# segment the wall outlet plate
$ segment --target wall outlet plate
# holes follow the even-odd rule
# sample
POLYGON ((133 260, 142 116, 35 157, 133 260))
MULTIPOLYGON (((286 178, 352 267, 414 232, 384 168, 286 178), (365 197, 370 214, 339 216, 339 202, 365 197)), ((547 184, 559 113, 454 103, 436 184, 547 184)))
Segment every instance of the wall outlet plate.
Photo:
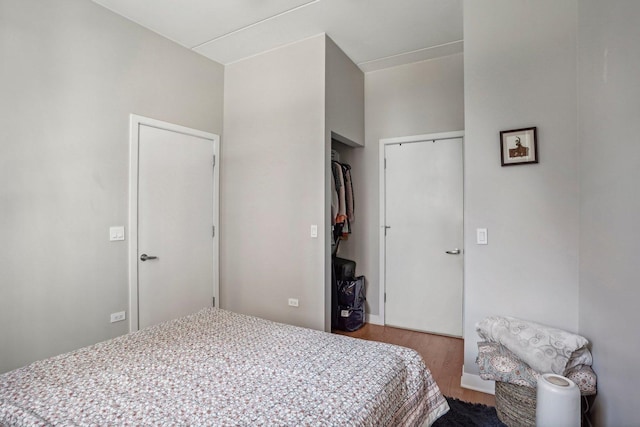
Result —
POLYGON ((125 320, 126 318, 126 313, 125 311, 121 311, 121 312, 112 313, 110 316, 110 322, 113 323, 125 320))
POLYGON ((125 227, 123 226, 114 226, 109 228, 109 235, 110 241, 124 241, 125 239, 125 227))
POLYGON ((299 306, 299 302, 298 299, 294 298, 289 298, 288 301, 288 305, 292 307, 297 307, 299 306))

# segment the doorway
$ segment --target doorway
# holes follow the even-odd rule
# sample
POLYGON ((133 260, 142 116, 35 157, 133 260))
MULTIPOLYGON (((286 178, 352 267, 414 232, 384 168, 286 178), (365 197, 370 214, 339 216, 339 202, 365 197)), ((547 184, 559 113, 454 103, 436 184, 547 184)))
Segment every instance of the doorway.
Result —
POLYGON ((215 305, 218 299, 218 198, 219 178, 217 162, 220 138, 216 135, 143 117, 131 115, 129 252, 130 278, 130 330, 134 331, 145 327, 192 313, 204 307, 215 305))
POLYGON ((407 329, 458 337, 462 336, 463 276, 463 132, 426 135, 381 140, 382 171, 381 177, 381 282, 383 311, 385 324, 407 329))

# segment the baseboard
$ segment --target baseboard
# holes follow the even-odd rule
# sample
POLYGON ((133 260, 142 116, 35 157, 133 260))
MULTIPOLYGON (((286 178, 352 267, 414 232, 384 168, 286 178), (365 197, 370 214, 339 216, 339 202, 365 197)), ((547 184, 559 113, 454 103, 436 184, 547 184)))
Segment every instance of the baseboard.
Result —
POLYGON ((475 374, 471 374, 463 372, 461 380, 461 387, 489 394, 495 395, 495 381, 483 380, 480 376, 475 374))
POLYGON ((368 314, 367 313, 365 317, 367 323, 384 326, 384 322, 379 315, 368 314))

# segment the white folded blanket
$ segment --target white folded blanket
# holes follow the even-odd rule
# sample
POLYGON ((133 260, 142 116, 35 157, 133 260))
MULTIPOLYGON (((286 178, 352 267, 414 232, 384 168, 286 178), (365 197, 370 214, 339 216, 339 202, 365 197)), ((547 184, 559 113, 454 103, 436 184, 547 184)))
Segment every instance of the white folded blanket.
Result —
POLYGON ((484 340, 501 344, 532 368, 540 373, 554 373, 563 375, 584 365, 591 366, 593 357, 587 347, 589 341, 581 336, 533 322, 506 316, 490 316, 476 324, 477 333, 484 340))

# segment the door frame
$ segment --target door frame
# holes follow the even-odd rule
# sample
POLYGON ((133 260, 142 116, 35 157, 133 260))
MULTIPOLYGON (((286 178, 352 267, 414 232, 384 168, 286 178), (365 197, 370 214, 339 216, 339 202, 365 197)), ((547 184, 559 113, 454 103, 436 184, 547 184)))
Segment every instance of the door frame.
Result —
POLYGON ((213 173, 213 224, 215 231, 213 238, 213 294, 215 301, 215 307, 219 307, 219 165, 220 137, 215 134, 133 114, 130 114, 130 145, 129 186, 128 253, 129 271, 128 277, 129 287, 129 332, 139 330, 138 269, 138 189, 139 167, 139 129, 142 125, 206 139, 212 141, 214 158, 213 173))
MULTIPOLYGON (((385 312, 385 305, 386 281, 385 277, 386 271, 386 243, 385 238, 386 208, 385 150, 386 146, 395 144, 406 143, 413 143, 427 141, 454 139, 462 138, 462 145, 463 155, 461 160, 463 164, 463 207, 464 205, 464 131, 455 131, 450 132, 416 135, 403 137, 385 138, 379 140, 379 249, 379 316, 370 315, 369 320, 373 324, 386 325, 385 312)), ((463 256, 463 333, 464 335, 464 266, 465 260, 463 256)), ((464 238, 464 207, 463 208, 463 240, 464 238)))

